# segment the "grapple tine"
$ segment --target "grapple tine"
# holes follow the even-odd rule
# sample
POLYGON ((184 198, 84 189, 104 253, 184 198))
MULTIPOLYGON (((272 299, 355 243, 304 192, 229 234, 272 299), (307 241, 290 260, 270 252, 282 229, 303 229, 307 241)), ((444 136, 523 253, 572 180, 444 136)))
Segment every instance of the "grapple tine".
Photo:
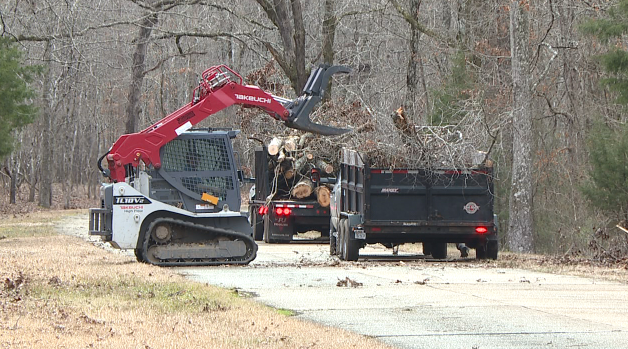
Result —
POLYGON ((338 128, 330 126, 319 124, 313 122, 309 119, 309 115, 302 116, 292 121, 293 122, 288 121, 284 124, 289 127, 300 130, 317 134, 326 135, 340 135, 346 133, 350 131, 350 129, 338 128))
POLYGON ((306 83, 301 96, 287 105, 286 108, 290 111, 290 115, 285 124, 289 127, 317 134, 326 135, 339 135, 350 131, 350 129, 339 128, 315 123, 310 120, 310 115, 315 105, 321 101, 327 89, 330 77, 336 73, 351 73, 350 68, 342 66, 335 66, 321 65, 313 71, 306 83))

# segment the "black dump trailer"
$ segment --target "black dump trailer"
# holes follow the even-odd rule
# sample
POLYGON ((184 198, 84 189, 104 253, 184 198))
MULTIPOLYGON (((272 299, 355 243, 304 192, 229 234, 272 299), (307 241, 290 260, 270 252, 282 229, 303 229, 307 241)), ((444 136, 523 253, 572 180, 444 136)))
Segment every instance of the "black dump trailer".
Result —
POLYGON ((367 244, 380 244, 392 248, 404 243, 423 243, 424 253, 438 259, 447 258, 447 243, 465 244, 469 248, 475 248, 477 259, 498 258, 498 236, 496 220, 493 211, 494 200, 492 166, 485 166, 461 169, 390 169, 370 167, 366 156, 354 150, 342 149, 340 176, 331 194, 331 211, 330 253, 344 260, 358 261, 359 250, 367 244))
MULTIPOLYGON (((255 184, 249 195, 249 215, 254 234, 255 240, 270 243, 285 243, 297 240, 302 241, 309 240, 325 243, 329 240, 330 224, 330 206, 322 207, 316 197, 297 199, 290 197, 290 189, 298 180, 298 176, 288 179, 274 171, 274 166, 269 166, 272 161, 268 155, 266 147, 260 146, 255 149, 255 184), (317 232, 321 234, 308 238, 307 234, 298 233, 317 232)), ((320 178, 311 174, 318 174, 317 169, 312 169, 308 175, 318 185, 330 185, 335 183, 335 178, 320 178)))

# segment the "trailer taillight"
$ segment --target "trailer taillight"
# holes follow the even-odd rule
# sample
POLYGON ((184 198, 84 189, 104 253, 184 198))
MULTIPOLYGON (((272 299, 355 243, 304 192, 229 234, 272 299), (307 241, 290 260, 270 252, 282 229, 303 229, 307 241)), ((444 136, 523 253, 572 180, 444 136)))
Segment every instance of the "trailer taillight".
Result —
POLYGON ((290 208, 287 208, 277 207, 275 211, 276 215, 281 216, 289 216, 291 213, 292 212, 290 208))
POLYGON ((487 227, 481 226, 475 228, 476 233, 480 234, 484 234, 488 232, 488 231, 487 227))
POLYGON ((268 212, 268 207, 266 206, 260 206, 258 210, 258 214, 261 215, 266 215, 268 212))

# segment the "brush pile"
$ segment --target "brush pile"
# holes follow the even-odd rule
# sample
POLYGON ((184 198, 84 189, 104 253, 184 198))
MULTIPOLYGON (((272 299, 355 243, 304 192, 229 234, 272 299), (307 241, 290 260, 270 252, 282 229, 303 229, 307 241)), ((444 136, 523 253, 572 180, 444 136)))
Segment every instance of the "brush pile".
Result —
MULTIPOLYGON (((287 128, 279 123, 271 123, 256 110, 248 109, 240 113, 243 132, 263 142, 268 149, 271 157, 271 168, 283 178, 299 184, 303 179, 308 177, 313 169, 323 176, 335 176, 340 164, 342 147, 355 150, 367 157, 371 167, 398 169, 404 168, 463 169, 492 165, 489 159, 490 147, 495 138, 490 139, 481 108, 473 105, 465 106, 466 110, 464 118, 455 125, 437 126, 423 126, 413 123, 402 107, 388 114, 377 113, 360 101, 340 102, 335 100, 324 102, 310 117, 311 121, 319 124, 342 128, 348 128, 352 131, 338 136, 322 136, 287 128)), ((264 79, 260 79, 257 75, 249 77, 252 83, 262 82, 268 86, 267 75, 263 74, 264 79)), ((300 189, 290 193, 293 196, 300 195, 300 189)), ((310 190, 304 189, 305 194, 310 190)))

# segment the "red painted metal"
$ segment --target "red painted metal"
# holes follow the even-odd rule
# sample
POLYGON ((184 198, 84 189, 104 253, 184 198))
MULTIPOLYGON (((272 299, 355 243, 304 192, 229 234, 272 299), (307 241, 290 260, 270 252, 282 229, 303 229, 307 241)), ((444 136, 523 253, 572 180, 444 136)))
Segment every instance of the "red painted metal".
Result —
POLYGON ((241 76, 226 66, 221 65, 210 68, 203 72, 201 82, 193 93, 193 100, 178 110, 140 132, 123 135, 115 142, 106 157, 110 173, 110 177, 113 182, 121 182, 125 180, 125 166, 129 164, 136 168, 141 160, 147 165, 151 164, 156 168, 161 168, 161 162, 159 152, 160 148, 186 130, 208 117, 228 107, 238 104, 243 106, 260 108, 276 120, 287 121, 290 115, 289 111, 271 95, 256 86, 244 85, 241 76))

